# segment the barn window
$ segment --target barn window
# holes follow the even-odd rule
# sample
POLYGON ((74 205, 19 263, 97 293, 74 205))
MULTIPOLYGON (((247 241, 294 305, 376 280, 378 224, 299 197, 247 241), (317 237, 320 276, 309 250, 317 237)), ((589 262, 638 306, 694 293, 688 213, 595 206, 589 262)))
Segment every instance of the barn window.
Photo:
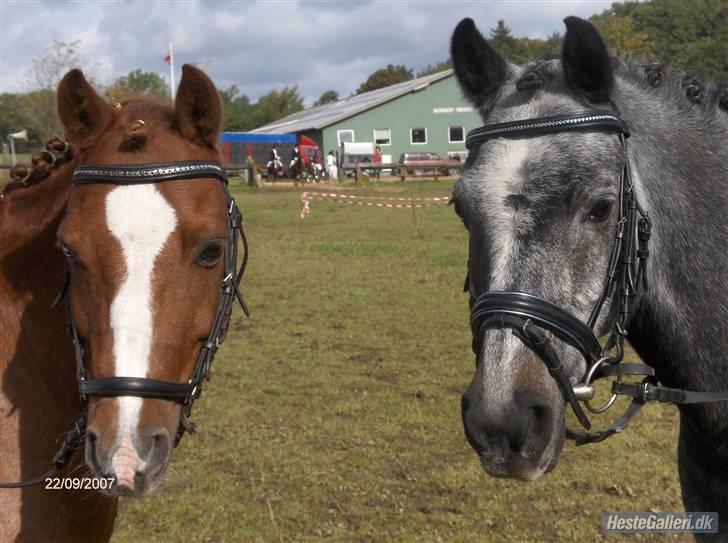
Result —
POLYGON ((464 132, 464 127, 460 126, 450 126, 448 130, 448 143, 462 143, 465 141, 464 132))
POLYGON ((427 128, 412 128, 410 130, 411 140, 411 144, 427 144, 427 128))
POLYGON ((354 142, 354 130, 337 130, 337 139, 339 147, 343 143, 350 143, 354 142))
POLYGON ((391 129, 374 129, 374 138, 375 145, 385 145, 383 146, 391 145, 391 129))

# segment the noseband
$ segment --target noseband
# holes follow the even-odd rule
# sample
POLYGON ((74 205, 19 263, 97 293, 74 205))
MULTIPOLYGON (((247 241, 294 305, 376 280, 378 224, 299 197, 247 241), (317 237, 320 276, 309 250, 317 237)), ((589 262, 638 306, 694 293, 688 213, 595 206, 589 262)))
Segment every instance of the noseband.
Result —
MULTIPOLYGON (((186 432, 194 433, 195 425, 189 419, 194 401, 200 397, 203 385, 210 377, 210 368, 215 354, 225 338, 231 318, 233 302, 237 299, 247 317, 250 312, 239 289, 248 259, 248 244, 243 230, 242 215, 227 187, 227 177, 223 168, 217 163, 208 161, 184 161, 134 166, 80 166, 73 173, 73 185, 103 184, 120 185, 154 184, 159 182, 212 178, 221 181, 224 190, 228 220, 228 233, 224 258, 224 274, 216 313, 211 330, 199 353, 194 370, 186 383, 171 382, 141 377, 114 377, 89 378, 85 363, 85 348, 72 317, 70 297, 68 293, 70 285, 70 261, 64 286, 52 306, 56 306, 65 296, 68 315, 69 331, 74 347, 81 402, 85 405, 90 397, 115 397, 130 396, 168 400, 181 404, 181 415, 175 439, 175 447, 186 432), (241 240, 243 245, 242 262, 238 268, 238 247, 241 240)), ((76 423, 53 460, 53 468, 48 472, 32 480, 19 483, 2 483, 0 488, 19 488, 37 484, 52 476, 67 462, 80 444, 86 430, 86 418, 84 414, 76 423)), ((64 254, 70 259, 70 253, 64 247, 64 254)))
POLYGON ((474 353, 479 356, 485 331, 491 329, 509 329, 544 362, 582 426, 589 431, 591 424, 579 401, 594 413, 604 413, 620 395, 632 396, 633 400, 624 414, 602 432, 579 432, 568 429, 567 436, 575 440, 578 445, 601 441, 625 428, 646 402, 654 400, 682 404, 728 400, 727 392, 694 392, 655 386, 653 368, 643 363, 623 363, 624 341, 636 301, 643 290, 648 288, 646 269, 652 225, 647 213, 638 202, 631 176, 627 144, 629 132, 625 123, 611 111, 594 110, 574 115, 537 118, 482 126, 467 133, 466 144, 468 149, 494 138, 523 138, 570 131, 606 131, 616 133, 625 156, 619 180, 619 203, 615 234, 602 291, 585 323, 561 307, 542 297, 529 293, 488 291, 476 296, 468 270, 464 290, 470 293, 471 323, 474 353), (588 370, 578 385, 572 385, 568 371, 558 357, 547 332, 577 350, 585 360, 588 370), (608 341, 603 349, 594 330, 606 300, 614 301, 609 314, 617 314, 608 341), (595 396, 594 380, 606 377, 617 377, 612 386, 612 397, 603 405, 595 408, 590 402, 595 396), (640 384, 622 383, 622 376, 640 375, 644 378, 640 384))

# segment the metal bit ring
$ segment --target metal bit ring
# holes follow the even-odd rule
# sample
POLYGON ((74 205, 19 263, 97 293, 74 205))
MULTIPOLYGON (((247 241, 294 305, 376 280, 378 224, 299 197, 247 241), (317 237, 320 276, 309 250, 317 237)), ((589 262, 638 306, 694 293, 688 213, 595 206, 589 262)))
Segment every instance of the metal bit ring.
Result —
MULTIPOLYGON (((584 404, 589 411, 595 414, 600 414, 605 412, 613 405, 617 398, 617 394, 613 393, 608 401, 599 407, 594 407, 589 400, 584 400, 584 404)), ((585 378, 585 384, 590 385, 596 371, 609 361, 612 357, 605 356, 598 359, 589 369, 585 378)), ((617 381, 620 382, 622 377, 620 372, 617 377, 617 381)))

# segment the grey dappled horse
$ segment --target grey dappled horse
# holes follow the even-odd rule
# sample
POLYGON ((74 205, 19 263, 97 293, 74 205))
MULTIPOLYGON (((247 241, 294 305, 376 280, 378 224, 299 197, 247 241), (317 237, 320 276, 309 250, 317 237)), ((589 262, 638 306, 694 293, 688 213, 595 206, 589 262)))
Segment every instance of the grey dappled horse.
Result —
MULTIPOLYGON (((726 88, 711 84, 686 89, 685 79, 650 65, 630 64, 610 58, 598 32, 587 22, 569 16, 561 58, 544 59, 522 66, 507 63, 488 45, 469 18, 459 23, 452 37, 452 60, 460 87, 488 124, 577 113, 597 109, 615 112, 630 126, 629 155, 636 197, 652 219, 651 253, 646 271, 650 286, 635 299, 628 339, 665 386, 698 391, 728 391, 728 121, 726 88)), ((556 303, 584 322, 600 296, 614 238, 620 177, 626 152, 614 132, 596 129, 516 138, 494 138, 474 147, 452 195, 455 207, 469 232, 471 293, 476 297, 487 291, 517 291, 534 294, 556 303)), ((463 398, 463 418, 466 434, 487 473, 532 481, 555 467, 565 439, 565 398, 541 359, 508 329, 485 329, 479 339, 475 375, 463 398)), ((686 511, 718 511, 722 521, 720 539, 728 539, 728 401, 680 407, 679 472, 686 511)), ((576 350, 555 339, 552 345, 576 384, 588 368, 576 350)), ((617 315, 616 292, 605 304, 594 326, 600 335, 609 331, 617 315)))

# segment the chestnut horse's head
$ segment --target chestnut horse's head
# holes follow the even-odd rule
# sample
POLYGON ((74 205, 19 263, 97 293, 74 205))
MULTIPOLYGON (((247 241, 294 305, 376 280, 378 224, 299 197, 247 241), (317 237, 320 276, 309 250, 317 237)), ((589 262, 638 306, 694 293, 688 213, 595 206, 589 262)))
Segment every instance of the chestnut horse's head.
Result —
MULTIPOLYGON (((113 377, 150 379, 172 383, 188 383, 215 321, 226 267, 226 251, 229 233, 228 211, 230 204, 225 184, 218 179, 203 176, 155 183, 125 184, 112 178, 103 182, 74 184, 58 236, 70 261, 70 292, 71 316, 84 352, 83 361, 88 381, 106 382, 113 377)), ((216 88, 203 72, 186 64, 173 109, 142 100, 131 100, 114 108, 97 95, 79 70, 70 71, 59 84, 58 111, 68 137, 78 150, 81 164, 88 166, 128 166, 193 161, 219 162, 216 146, 221 124, 221 106, 216 88)), ((153 491, 164 477, 180 422, 182 405, 179 401, 124 394, 89 395, 86 461, 96 475, 116 477, 115 493, 139 496, 153 491)))

